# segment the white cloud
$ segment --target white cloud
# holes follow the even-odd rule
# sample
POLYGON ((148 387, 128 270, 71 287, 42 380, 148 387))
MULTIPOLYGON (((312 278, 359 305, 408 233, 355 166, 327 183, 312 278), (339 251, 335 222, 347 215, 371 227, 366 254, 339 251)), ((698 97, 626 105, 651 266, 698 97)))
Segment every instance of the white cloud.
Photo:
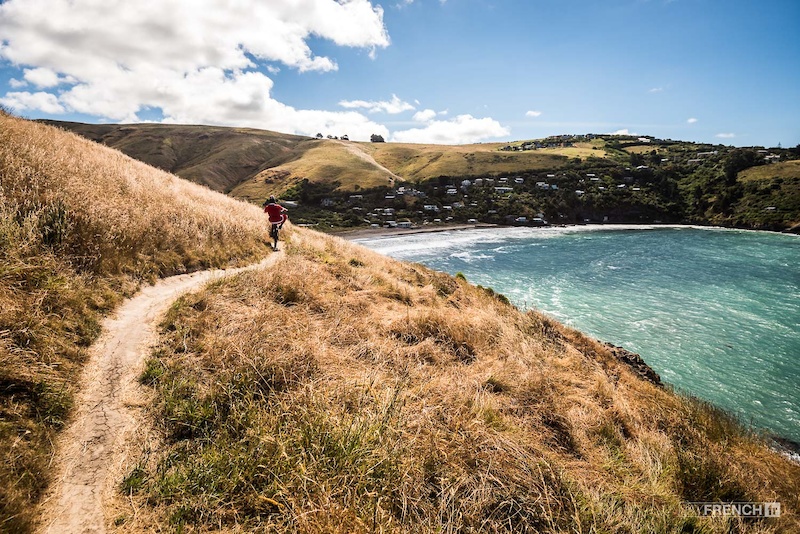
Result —
POLYGON ((638 136, 639 134, 634 132, 630 132, 629 129, 625 128, 627 129, 621 129, 614 132, 612 132, 608 135, 634 136, 638 136))
POLYGON ((437 112, 431 109, 426 109, 418 112, 413 115, 412 120, 419 122, 427 122, 432 120, 437 116, 437 112))
POLYGON ((355 138, 362 129, 367 140, 370 133, 386 133, 386 129, 356 112, 336 112, 294 109, 271 98, 272 80, 255 68, 274 61, 301 71, 330 71, 338 68, 333 58, 314 55, 307 42, 310 37, 326 39, 337 45, 373 49, 389 46, 389 37, 383 22, 383 9, 367 0, 286 0, 221 2, 214 0, 183 0, 135 2, 120 0, 8 0, 0 4, 0 58, 26 68, 25 80, 42 88, 65 82, 74 86, 58 94, 50 93, 7 93, 5 100, 47 113, 74 111, 113 120, 135 121, 140 110, 151 107, 163 110, 165 121, 241 125, 301 133, 315 133, 320 124, 355 138))
POLYGON ((433 121, 423 128, 416 128, 395 132, 392 137, 392 141, 415 143, 450 144, 461 144, 474 143, 486 139, 507 136, 511 133, 497 121, 490 118, 475 118, 470 115, 460 115, 448 121, 433 121))
POLYGON ((693 117, 686 120, 688 124, 693 124, 698 122, 698 119, 693 117))
POLYGON ((648 92, 652 94, 657 93, 663 92, 665 88, 661 87, 654 87, 656 88, 651 88, 648 92))
POLYGON ((24 72, 24 79, 27 81, 40 88, 56 87, 60 82, 58 74, 49 68, 36 68, 34 69, 26 69, 24 72))
POLYGON ((541 111, 531 110, 529 111, 527 111, 525 115, 528 117, 534 118, 538 117, 542 115, 542 113, 541 111))
POLYGON ((735 138, 737 134, 733 133, 719 133, 714 136, 717 138, 728 139, 735 138))
POLYGON ((361 108, 366 109, 371 113, 383 112, 390 114, 397 114, 406 111, 415 110, 414 106, 402 100, 393 93, 391 101, 368 101, 360 100, 346 101, 344 100, 339 102, 340 106, 350 109, 354 109, 361 108))
POLYGON ((20 88, 25 87, 29 84, 25 81, 12 78, 8 81, 10 87, 13 88, 20 88))
POLYGON ((17 112, 33 110, 40 110, 46 113, 57 114, 61 114, 67 112, 59 102, 55 95, 44 92, 29 93, 31 92, 10 92, 0 99, 0 105, 7 107, 17 112))

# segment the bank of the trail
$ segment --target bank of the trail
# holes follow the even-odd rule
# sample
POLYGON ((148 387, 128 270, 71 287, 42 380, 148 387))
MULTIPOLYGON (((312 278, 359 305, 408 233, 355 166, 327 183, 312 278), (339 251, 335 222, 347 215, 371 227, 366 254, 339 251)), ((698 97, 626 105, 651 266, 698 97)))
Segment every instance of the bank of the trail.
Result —
POLYGON ((209 270, 170 277, 144 289, 123 304, 113 315, 104 321, 102 335, 90 350, 90 358, 83 372, 73 422, 60 436, 53 468, 58 474, 41 507, 38 531, 50 533, 102 533, 113 518, 113 511, 109 506, 115 495, 121 475, 124 471, 131 439, 143 419, 138 407, 142 405, 142 396, 137 379, 151 343, 155 340, 157 322, 170 305, 182 294, 215 279, 248 270, 272 265, 281 256, 273 253, 258 264, 232 269, 209 270))

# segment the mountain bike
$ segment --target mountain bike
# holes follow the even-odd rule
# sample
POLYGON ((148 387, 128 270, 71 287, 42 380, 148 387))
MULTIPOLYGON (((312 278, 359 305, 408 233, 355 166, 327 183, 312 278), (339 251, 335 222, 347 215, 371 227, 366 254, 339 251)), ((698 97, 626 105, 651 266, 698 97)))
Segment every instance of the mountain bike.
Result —
POLYGON ((274 243, 273 246, 273 251, 277 251, 278 249, 279 232, 283 223, 271 223, 270 231, 269 234, 274 243))

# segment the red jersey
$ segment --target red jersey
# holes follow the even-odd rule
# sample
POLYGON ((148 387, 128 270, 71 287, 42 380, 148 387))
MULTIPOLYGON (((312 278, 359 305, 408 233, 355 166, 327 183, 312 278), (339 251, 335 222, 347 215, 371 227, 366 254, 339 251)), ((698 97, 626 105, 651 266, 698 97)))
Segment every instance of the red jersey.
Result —
POLYGON ((286 217, 283 213, 285 209, 277 203, 270 203, 265 206, 264 212, 268 214, 269 222, 272 223, 280 223, 284 221, 286 217))

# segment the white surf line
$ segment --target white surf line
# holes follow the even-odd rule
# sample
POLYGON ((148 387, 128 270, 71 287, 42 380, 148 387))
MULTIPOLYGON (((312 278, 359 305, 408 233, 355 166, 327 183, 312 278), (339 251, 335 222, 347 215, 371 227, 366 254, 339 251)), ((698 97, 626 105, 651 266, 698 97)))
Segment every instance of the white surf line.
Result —
POLYGON ((168 308, 180 295, 205 283, 226 276, 274 264, 282 254, 273 253, 260 263, 240 268, 211 270, 165 278, 154 285, 144 288, 136 295, 122 304, 114 314, 103 321, 103 334, 89 349, 89 359, 82 373, 73 422, 58 438, 54 468, 59 472, 40 508, 39 532, 58 534, 91 533, 105 533, 108 520, 105 504, 111 501, 118 490, 119 481, 112 475, 119 471, 124 460, 125 445, 134 433, 138 423, 135 407, 141 404, 138 380, 150 348, 157 338, 156 324, 168 308))

